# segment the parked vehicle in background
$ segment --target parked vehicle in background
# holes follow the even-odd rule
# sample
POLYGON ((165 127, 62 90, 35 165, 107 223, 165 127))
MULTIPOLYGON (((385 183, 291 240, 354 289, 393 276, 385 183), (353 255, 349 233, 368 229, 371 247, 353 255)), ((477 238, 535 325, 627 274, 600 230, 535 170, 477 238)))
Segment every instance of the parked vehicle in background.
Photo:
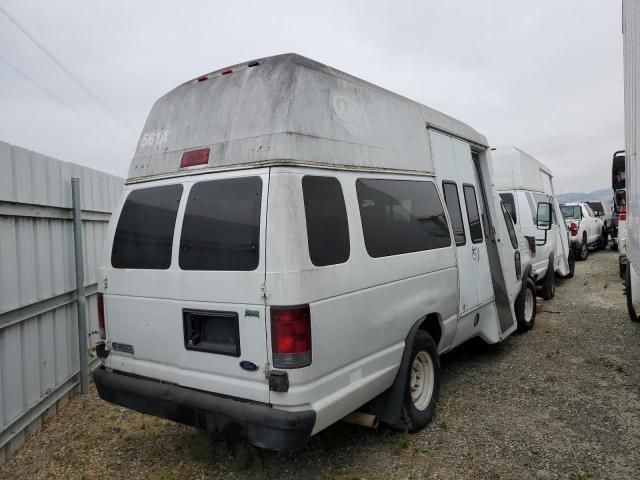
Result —
MULTIPOLYGON (((534 317, 516 314, 530 291, 530 269, 491 184, 486 138, 459 121, 342 72, 292 53, 235 65, 188 81, 157 100, 149 116, 130 167, 123 197, 112 216, 99 283, 103 342, 97 350, 104 363, 93 375, 102 399, 136 410, 246 439, 257 446, 275 449, 302 448, 310 436, 358 410, 351 420, 372 425, 380 421, 399 429, 417 432, 434 416, 441 378, 439 355, 476 336, 491 344, 532 327, 534 317)), ((551 229, 551 205, 543 202, 538 207, 537 218, 540 229, 551 229)))
POLYGON ((610 222, 611 220, 611 214, 610 210, 606 209, 601 201, 587 201, 587 203, 595 215, 603 220, 603 226, 607 239, 608 244, 610 222))
POLYGON ((519 231, 528 239, 532 257, 533 273, 542 298, 551 299, 555 292, 555 272, 565 277, 571 277, 573 270, 571 263, 574 261, 569 246, 567 230, 561 216, 558 203, 555 197, 552 173, 547 167, 528 154, 513 146, 492 146, 492 178, 494 186, 510 213, 519 231), (541 232, 537 227, 536 211, 539 202, 550 202, 553 207, 553 221, 549 232, 541 232))
POLYGON ((625 165, 625 205, 620 214, 622 218, 624 210, 624 221, 620 217, 619 228, 619 235, 622 240, 619 244, 621 254, 625 254, 627 263, 625 274, 627 305, 630 317, 634 322, 639 320, 637 313, 640 300, 640 166, 638 159, 638 151, 640 144, 640 0, 623 0, 623 43, 624 77, 625 131, 625 148, 626 152, 625 165))
POLYGON ((613 204, 613 213, 612 217, 615 216, 615 238, 614 243, 619 252, 618 263, 619 261, 619 273, 621 278, 625 278, 627 260, 625 244, 626 242, 626 218, 627 214, 626 193, 625 156, 625 150, 614 152, 612 164, 612 188, 614 193, 613 204))
POLYGON ((589 248, 597 248, 602 249, 606 248, 608 242, 603 220, 595 214, 589 205, 585 202, 578 202, 576 203, 569 203, 561 205, 562 215, 570 235, 571 246, 576 253, 576 259, 585 260, 588 258, 589 248))
POLYGON ((613 206, 611 214, 611 220, 609 228, 609 234, 611 241, 611 247, 614 251, 618 249, 618 235, 619 215, 619 211, 613 206))

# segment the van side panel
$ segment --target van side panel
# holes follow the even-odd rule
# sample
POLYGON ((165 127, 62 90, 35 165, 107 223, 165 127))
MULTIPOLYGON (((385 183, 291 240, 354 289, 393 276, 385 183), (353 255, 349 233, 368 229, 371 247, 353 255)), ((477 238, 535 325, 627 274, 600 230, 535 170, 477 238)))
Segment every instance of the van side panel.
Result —
MULTIPOLYGON (((370 258, 365 247, 355 183, 358 178, 382 178, 374 174, 274 168, 271 175, 268 222, 269 233, 282 232, 278 240, 268 242, 267 282, 267 300, 269 305, 284 305, 309 304, 311 313, 313 356, 312 364, 307 368, 289 370, 290 390, 286 393, 271 392, 270 401, 277 409, 302 410, 310 406, 316 411, 317 417, 314 433, 343 417, 392 385, 405 347, 404 341, 414 323, 429 313, 437 313, 441 319, 443 331, 455 331, 458 301, 456 264, 452 241, 450 247, 378 258, 370 258), (351 249, 349 259, 343 264, 315 268, 309 258, 301 182, 304 174, 332 176, 340 181, 347 208, 351 249)), ((394 176, 398 179, 432 181, 427 177, 394 176)))

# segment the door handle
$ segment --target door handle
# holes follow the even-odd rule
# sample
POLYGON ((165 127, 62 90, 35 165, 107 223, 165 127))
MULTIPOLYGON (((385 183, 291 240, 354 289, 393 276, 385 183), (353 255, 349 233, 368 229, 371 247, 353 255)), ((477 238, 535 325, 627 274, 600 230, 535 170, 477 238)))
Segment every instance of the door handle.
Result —
POLYGON ((479 260, 479 248, 475 246, 473 246, 472 249, 472 258, 477 261, 479 260))

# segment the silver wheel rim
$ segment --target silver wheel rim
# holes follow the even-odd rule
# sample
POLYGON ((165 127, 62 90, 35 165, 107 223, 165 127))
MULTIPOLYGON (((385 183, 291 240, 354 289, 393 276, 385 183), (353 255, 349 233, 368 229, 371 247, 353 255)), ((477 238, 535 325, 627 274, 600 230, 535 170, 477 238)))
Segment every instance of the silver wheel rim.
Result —
POLYGON ((534 307, 534 296, 531 289, 527 288, 525 295, 524 319, 526 323, 530 323, 533 315, 534 307))
POLYGON ((583 241, 581 248, 581 256, 584 257, 586 256, 587 248, 588 248, 586 243, 584 242, 583 241))
POLYGON ((434 383, 434 369, 433 362, 429 354, 425 351, 420 351, 414 359, 411 371, 410 380, 411 398, 415 408, 420 411, 425 410, 429 404, 433 393, 434 383))

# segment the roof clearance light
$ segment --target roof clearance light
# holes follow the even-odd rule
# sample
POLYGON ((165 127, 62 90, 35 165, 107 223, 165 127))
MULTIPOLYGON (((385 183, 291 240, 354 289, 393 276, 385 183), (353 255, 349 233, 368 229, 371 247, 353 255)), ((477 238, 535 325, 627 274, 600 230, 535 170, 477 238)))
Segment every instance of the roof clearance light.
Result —
POLYGON ((180 168, 184 168, 189 167, 200 165, 207 165, 209 160, 210 148, 204 148, 183 153, 180 164, 180 168))
POLYGON ((208 79, 208 76, 206 75, 202 75, 196 79, 198 81, 196 82, 200 82, 208 79))
POLYGON ((226 68, 228 69, 225 69, 221 71, 221 75, 225 75, 230 74, 234 71, 230 68, 226 68))
POLYGON ((253 61, 248 64, 248 67, 254 67, 259 65, 261 63, 258 61, 253 61))

